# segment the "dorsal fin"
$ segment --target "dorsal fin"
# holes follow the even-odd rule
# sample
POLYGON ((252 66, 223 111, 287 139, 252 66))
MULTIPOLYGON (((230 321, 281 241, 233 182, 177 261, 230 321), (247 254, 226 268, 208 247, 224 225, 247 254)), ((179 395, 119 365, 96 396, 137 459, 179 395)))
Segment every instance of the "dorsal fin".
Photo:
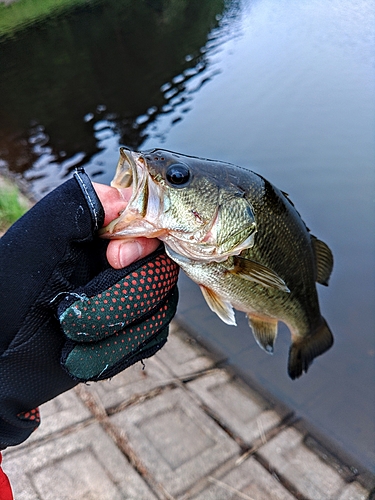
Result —
POLYGON ((333 255, 331 251, 327 245, 322 241, 315 237, 316 236, 311 235, 311 239, 313 244, 315 256, 316 261, 317 273, 316 281, 321 284, 328 286, 329 279, 333 268, 333 255))

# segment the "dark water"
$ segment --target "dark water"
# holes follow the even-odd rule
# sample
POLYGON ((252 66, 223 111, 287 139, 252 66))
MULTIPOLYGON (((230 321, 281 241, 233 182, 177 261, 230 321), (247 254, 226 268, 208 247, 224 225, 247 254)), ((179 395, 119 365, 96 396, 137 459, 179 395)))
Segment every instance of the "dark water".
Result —
POLYGON ((365 467, 375 472, 375 173, 375 105, 374 4, 369 1, 313 0, 176 1, 101 1, 88 3, 20 30, 0 42, 0 165, 27 178, 37 199, 63 181, 77 165, 84 165, 95 180, 109 183, 117 161, 119 144, 145 149, 159 146, 188 154, 216 158, 251 167, 288 193, 313 233, 330 245, 336 260, 330 287, 319 287, 322 311, 335 336, 335 347, 315 361, 308 374, 293 383, 285 374, 290 333, 281 326, 273 358, 258 349, 242 314, 237 313, 238 328, 226 326, 209 311, 194 283, 182 277, 179 318, 226 355, 228 360, 311 423, 365 467))

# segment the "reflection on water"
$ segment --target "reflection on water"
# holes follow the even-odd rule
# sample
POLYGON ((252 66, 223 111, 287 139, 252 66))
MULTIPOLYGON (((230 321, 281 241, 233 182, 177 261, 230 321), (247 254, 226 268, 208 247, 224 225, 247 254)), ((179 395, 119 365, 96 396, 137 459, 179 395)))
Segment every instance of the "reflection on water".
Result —
MULTIPOLYGON (((180 121, 190 108, 191 95, 214 76, 207 66, 206 51, 214 51, 223 40, 228 29, 228 18, 234 16, 237 9, 235 1, 225 8, 225 0, 183 2, 178 0, 147 2, 106 0, 73 9, 63 16, 59 15, 35 27, 28 27, 12 38, 3 40, 0 53, 0 64, 2 75, 0 82, 0 157, 13 172, 27 172, 26 178, 32 181, 49 177, 61 179, 76 166, 85 163, 102 149, 102 141, 115 135, 118 143, 137 149, 147 137, 146 131, 159 114, 170 115, 170 126, 180 121), (185 89, 192 80, 194 85, 185 89)), ((42 191, 49 188, 45 178, 40 184, 42 191)))
POLYGON ((285 368, 290 333, 281 328, 273 358, 259 352, 243 316, 237 315, 239 327, 229 328, 214 317, 191 282, 181 278, 180 317, 218 348, 242 371, 296 411, 367 467, 375 472, 375 337, 374 194, 375 188, 374 155, 375 64, 374 47, 375 5, 367 0, 298 0, 235 0, 150 0, 130 1, 103 0, 78 3, 62 14, 26 28, 0 42, 0 163, 28 178, 37 198, 60 183, 76 165, 82 164, 98 181, 109 182, 117 162, 119 144, 142 150, 158 146, 198 156, 216 158, 252 168, 288 193, 310 229, 332 248, 336 260, 329 288, 319 287, 322 311, 335 336, 335 347, 315 361, 308 374, 296 382, 288 381, 285 368))

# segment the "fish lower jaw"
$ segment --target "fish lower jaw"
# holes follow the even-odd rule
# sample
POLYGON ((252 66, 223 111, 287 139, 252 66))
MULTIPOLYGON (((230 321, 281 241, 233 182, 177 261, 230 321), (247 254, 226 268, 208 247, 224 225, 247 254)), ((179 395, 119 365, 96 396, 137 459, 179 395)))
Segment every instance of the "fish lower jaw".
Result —
POLYGON ((115 239, 134 239, 135 237, 158 238, 162 239, 166 234, 166 229, 161 229, 150 223, 144 219, 131 214, 127 217, 122 216, 108 224, 105 228, 99 230, 99 235, 104 238, 115 239))
POLYGON ((180 235, 172 231, 166 231, 166 235, 163 239, 165 243, 170 249, 171 253, 170 257, 175 260, 182 259, 187 263, 205 264, 220 263, 227 261, 230 257, 239 255, 243 249, 242 247, 236 247, 226 251, 221 252, 216 243, 213 245, 201 240, 197 240, 193 237, 190 239, 182 239, 180 235))
POLYGON ((228 255, 218 255, 216 246, 206 245, 200 245, 182 240, 177 240, 168 234, 163 239, 166 245, 169 256, 178 263, 182 268, 185 263, 186 265, 199 264, 217 262, 217 263, 226 261, 228 259, 228 255))

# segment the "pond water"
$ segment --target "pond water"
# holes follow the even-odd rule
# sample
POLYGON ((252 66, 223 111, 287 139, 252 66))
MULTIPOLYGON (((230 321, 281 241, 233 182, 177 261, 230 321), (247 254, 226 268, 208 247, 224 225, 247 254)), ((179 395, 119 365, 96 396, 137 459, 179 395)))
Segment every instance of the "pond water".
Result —
POLYGON ((181 276, 179 319, 223 354, 246 377, 255 381, 353 457, 353 463, 375 472, 375 238, 374 233, 375 211, 375 65, 374 42, 375 8, 373 2, 362 0, 249 0, 226 2, 222 0, 185 0, 129 1, 106 0, 80 3, 30 26, 26 25, 4 34, 0 40, 0 166, 20 174, 38 199, 65 180, 76 166, 83 164, 94 180, 108 183, 114 174, 120 144, 137 149, 161 147, 187 154, 220 159, 251 168, 288 193, 311 231, 331 247, 336 261, 329 288, 319 286, 321 309, 335 336, 335 347, 315 361, 308 374, 295 382, 287 378, 286 367, 290 337, 286 327, 281 326, 274 356, 268 356, 257 347, 243 315, 238 313, 238 328, 226 326, 210 312, 194 283, 181 276))

